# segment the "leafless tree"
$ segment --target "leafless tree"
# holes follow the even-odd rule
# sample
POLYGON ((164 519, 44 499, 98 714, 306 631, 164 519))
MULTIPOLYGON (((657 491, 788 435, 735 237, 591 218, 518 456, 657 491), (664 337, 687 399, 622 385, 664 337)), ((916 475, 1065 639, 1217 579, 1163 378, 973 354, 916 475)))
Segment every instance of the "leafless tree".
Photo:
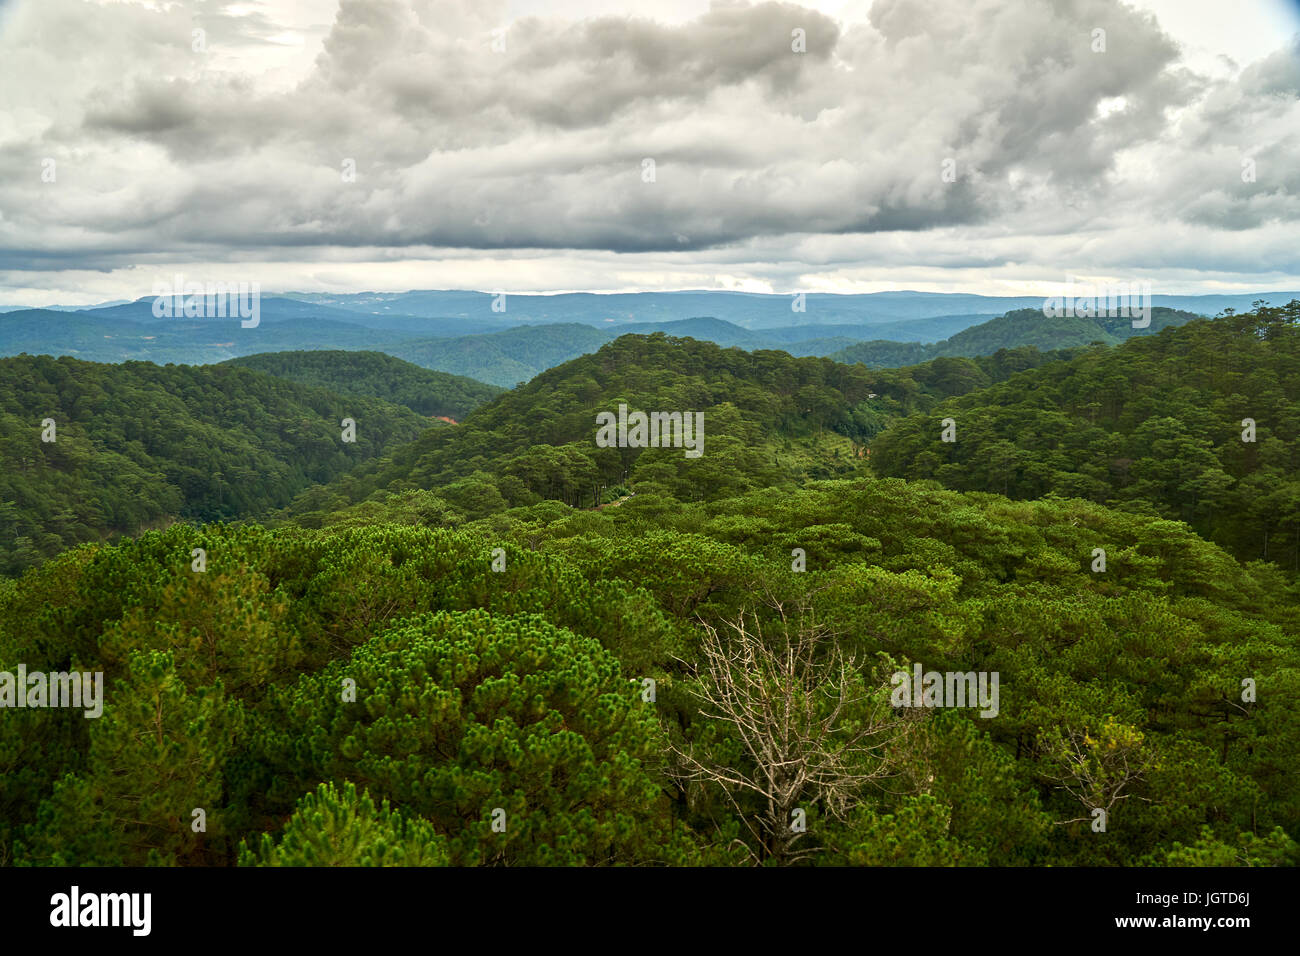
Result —
POLYGON ((702 715, 735 730, 747 759, 746 766, 725 766, 674 745, 678 778, 720 788, 730 799, 753 839, 745 844, 755 862, 794 863, 816 851, 798 844, 804 834, 793 826, 794 811, 818 805, 829 816, 842 820, 863 798, 869 785, 892 773, 891 745, 915 723, 899 717, 889 705, 883 686, 873 687, 853 657, 846 656, 833 636, 812 621, 806 606, 798 608, 797 620, 791 621, 782 602, 772 601, 779 620, 766 636, 757 615, 742 613, 720 629, 705 623, 700 664, 684 664, 694 677, 692 691, 700 702, 702 715), (756 795, 763 809, 755 818, 741 807, 744 794, 756 795))

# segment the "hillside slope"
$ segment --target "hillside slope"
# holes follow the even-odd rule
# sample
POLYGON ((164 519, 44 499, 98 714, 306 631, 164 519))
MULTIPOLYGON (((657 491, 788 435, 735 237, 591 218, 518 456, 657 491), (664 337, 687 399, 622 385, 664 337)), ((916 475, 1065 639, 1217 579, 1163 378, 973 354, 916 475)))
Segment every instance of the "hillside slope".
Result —
MULTIPOLYGON (((649 336, 628 335, 546 372, 473 412, 455 430, 428 434, 326 487, 307 489, 286 515, 309 525, 337 521, 350 505, 410 489, 434 489, 438 500, 434 510, 473 518, 546 499, 589 507, 635 488, 639 500, 710 500, 764 487, 793 488, 807 480, 864 473, 866 445, 894 417, 927 409, 943 399, 968 392, 1070 353, 1042 353, 1032 349, 1006 350, 979 359, 943 358, 911 368, 872 371, 819 358, 796 358, 777 350, 743 351, 657 333, 649 336), (596 415, 617 412, 620 404, 646 412, 703 412, 705 447, 700 458, 686 457, 683 449, 597 447, 596 415)), ((370 506, 360 513, 379 517, 370 506)))
POLYGON ((348 396, 288 382, 244 368, 157 366, 150 363, 92 364, 65 357, 21 356, 0 360, 0 530, 0 572, 13 573, 70 546, 178 519, 219 520, 258 514, 282 506, 306 486, 333 478, 434 425, 411 410, 371 398, 348 396), (356 420, 356 443, 342 442, 341 420, 356 420), (54 421, 53 441, 42 441, 46 420, 54 421))
POLYGON ((925 414, 894 422, 873 442, 871 464, 881 475, 934 479, 956 489, 990 491, 1020 499, 1053 494, 1075 496, 1182 520, 1243 558, 1269 559, 1300 570, 1300 301, 1289 306, 1189 323, 1109 349, 1087 349, 1066 362, 1050 364, 937 406, 925 414), (940 420, 955 420, 956 442, 942 441, 940 420))
POLYGON ((325 388, 339 394, 367 396, 407 407, 424 416, 461 419, 473 409, 501 393, 502 389, 467 377, 423 368, 384 353, 367 351, 356 352, 324 350, 264 353, 228 360, 225 364, 248 368, 302 384, 325 388))
POLYGON ((830 355, 836 361, 859 363, 875 368, 915 364, 939 357, 970 357, 993 354, 1001 349, 1030 347, 1045 351, 1083 347, 1095 342, 1112 345, 1131 338, 1157 334, 1164 327, 1183 324, 1200 317, 1192 313, 1153 307, 1149 327, 1134 328, 1130 317, 1046 317, 1040 309, 1017 310, 961 330, 947 339, 929 344, 919 342, 867 341, 850 345, 830 355))
POLYGON ((919 399, 903 382, 818 358, 797 359, 778 351, 747 352, 660 334, 624 337, 548 371, 474 412, 457 429, 427 435, 328 489, 313 489, 293 504, 292 514, 328 513, 382 491, 432 487, 474 516, 547 498, 574 504, 595 504, 604 486, 632 485, 642 494, 657 490, 685 500, 722 496, 769 485, 794 485, 806 478, 856 474, 864 467, 853 446, 865 440, 892 392, 911 409, 919 399), (688 458, 683 448, 596 447, 596 414, 617 411, 621 403, 632 410, 704 413, 703 455, 688 458), (869 406, 879 381, 880 412, 869 406))

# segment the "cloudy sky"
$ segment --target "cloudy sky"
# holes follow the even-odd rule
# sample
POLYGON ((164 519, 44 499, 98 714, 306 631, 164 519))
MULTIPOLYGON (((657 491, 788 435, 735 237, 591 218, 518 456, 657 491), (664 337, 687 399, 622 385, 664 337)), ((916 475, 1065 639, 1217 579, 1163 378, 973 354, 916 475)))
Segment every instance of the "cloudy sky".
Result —
POLYGON ((534 291, 714 288, 859 292, 898 289, 1037 295, 1056 292, 1067 279, 1152 280, 1157 292, 1300 290, 1300 4, 1292 0, 835 0, 807 4, 647 0, 248 0, 0 0, 0 304, 84 303, 148 295, 159 278, 260 281, 264 290, 358 291, 433 288, 534 291))

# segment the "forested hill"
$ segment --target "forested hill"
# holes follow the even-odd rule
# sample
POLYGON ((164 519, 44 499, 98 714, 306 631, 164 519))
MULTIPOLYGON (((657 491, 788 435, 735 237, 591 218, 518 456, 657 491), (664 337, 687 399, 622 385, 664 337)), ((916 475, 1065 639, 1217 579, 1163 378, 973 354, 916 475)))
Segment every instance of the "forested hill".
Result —
POLYGON ((1037 498, 1054 492, 1186 521, 1204 535, 1246 559, 1267 558, 1295 570, 1300 563, 1300 301, 1286 306, 1191 323, 1109 349, 1097 348, 951 400, 925 413, 896 421, 873 442, 871 462, 878 474, 935 479, 955 489, 991 491, 1017 498, 1037 498), (956 442, 941 441, 943 418, 955 420, 956 442))
POLYGON ((1041 309, 1020 309, 965 329, 946 340, 928 344, 918 342, 868 341, 852 344, 829 356, 836 361, 865 364, 869 367, 894 367, 916 364, 938 357, 991 355, 1003 348, 1033 347, 1042 350, 1056 350, 1082 347, 1097 342, 1117 344, 1130 338, 1153 335, 1166 327, 1183 324, 1201 317, 1189 312, 1158 307, 1152 309, 1149 327, 1133 328, 1133 317, 1115 316, 1081 317, 1068 316, 1046 317, 1041 309))
POLYGON ((472 413, 455 429, 429 433, 326 488, 312 488, 295 501, 289 513, 309 522, 326 520, 330 514, 379 492, 431 488, 464 516, 476 517, 547 498, 588 507, 596 504, 601 488, 635 488, 639 494, 661 493, 681 500, 712 499, 764 487, 794 487, 807 479, 864 474, 863 446, 895 415, 928 408, 942 398, 981 386, 1051 357, 1033 350, 1005 351, 983 360, 947 359, 916 369, 870 371, 820 358, 795 358, 781 351, 749 352, 659 334, 623 336, 596 352, 547 371, 472 413), (705 450, 700 458, 687 458, 682 448, 599 448, 596 444, 596 414, 616 411, 622 402, 632 411, 704 412, 705 450))
MULTIPOLYGON (((857 471, 853 442, 866 442, 895 414, 924 409, 945 397, 983 386, 1050 356, 1018 349, 978 360, 946 359, 915 368, 869 374, 822 360, 796 360, 776 351, 761 357, 692 341, 660 337, 644 355, 626 343, 613 353, 642 371, 631 377, 607 374, 592 355, 525 388, 481 419, 470 411, 466 437, 447 444, 404 446, 430 424, 427 416, 448 412, 457 420, 501 388, 418 368, 379 353, 269 353, 214 366, 103 365, 65 358, 23 356, 0 360, 0 441, 6 467, 0 479, 0 573, 13 573, 67 546, 182 518, 205 520, 256 518, 283 506, 309 486, 311 500, 342 506, 379 488, 431 487, 412 477, 416 460, 436 449, 419 474, 435 468, 442 483, 460 484, 445 494, 466 504, 462 518, 546 497, 577 502, 599 491, 591 485, 594 418, 603 381, 611 391, 662 403, 696 395, 714 373, 731 377, 716 395, 736 406, 709 414, 705 441, 743 412, 744 434, 777 441, 779 453, 746 453, 733 461, 708 463, 692 475, 727 471, 728 481, 702 485, 704 492, 857 471), (757 370, 801 388, 829 377, 833 387, 817 394, 816 428, 821 448, 812 450, 802 407, 790 399, 781 404, 784 425, 768 414, 774 407, 762 392, 733 379, 757 370), (395 460, 340 489, 311 487, 343 476, 354 466, 391 453, 395 460), (356 445, 341 442, 344 417, 358 421, 356 445), (56 442, 40 442, 41 421, 54 418, 56 442), (695 356, 688 371, 674 370, 683 356, 695 356), (487 496, 476 471, 491 473, 487 496), (551 448, 548 435, 573 448, 551 448)), ((599 480, 614 489, 624 480, 621 463, 600 473, 599 480)), ((680 468, 679 455, 658 466, 663 479, 680 468)), ((669 481, 678 492, 688 495, 693 476, 683 472, 685 483, 669 481)))
POLYGON ((436 424, 408 409, 372 398, 340 395, 245 369, 219 366, 158 366, 151 363, 97 364, 69 358, 24 355, 0 360, 0 572, 12 573, 76 544, 183 518, 209 521, 256 514, 282 506, 306 486, 329 480, 436 424), (355 443, 343 442, 343 418, 356 421, 355 443))
POLYGON ((683 500, 712 499, 764 487, 792 488, 809 479, 865 474, 865 445, 894 417, 928 409, 941 400, 1001 381, 1017 372, 1074 354, 1021 348, 975 358, 943 358, 911 368, 871 370, 814 357, 795 358, 780 350, 749 352, 659 334, 623 336, 591 355, 576 358, 495 399, 448 432, 432 432, 326 487, 308 488, 285 514, 308 525, 336 520, 340 510, 371 497, 415 489, 434 489, 438 503, 427 519, 453 522, 547 499, 588 507, 632 490, 683 500), (621 402, 634 411, 704 411, 706 452, 698 459, 686 459, 681 449, 596 448, 596 413, 616 411, 621 402))
POLYGON ((330 350, 263 353, 229 360, 225 364, 249 368, 302 384, 322 387, 340 394, 369 396, 409 408, 424 416, 443 416, 459 420, 475 408, 501 393, 504 389, 463 376, 424 368, 380 352, 330 350))
POLYGON ((312 489, 293 504, 293 514, 331 512, 378 492, 430 487, 472 517, 549 498, 591 507, 602 487, 631 483, 644 492, 659 490, 683 499, 718 496, 770 485, 792 485, 806 478, 858 474, 864 466, 854 451, 853 439, 864 437, 855 413, 870 414, 868 395, 875 390, 873 373, 821 359, 795 359, 782 352, 748 352, 660 334, 624 337, 548 371, 472 413, 460 426, 436 435, 431 433, 329 488, 312 489), (687 459, 682 448, 599 448, 596 444, 596 414, 617 409, 622 402, 631 410, 704 413, 704 455, 687 459))

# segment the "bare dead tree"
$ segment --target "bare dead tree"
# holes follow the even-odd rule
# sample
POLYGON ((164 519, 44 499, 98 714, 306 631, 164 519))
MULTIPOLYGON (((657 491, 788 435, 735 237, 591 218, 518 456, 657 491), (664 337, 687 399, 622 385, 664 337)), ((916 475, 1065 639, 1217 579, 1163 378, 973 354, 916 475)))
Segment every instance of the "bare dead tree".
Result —
POLYGON ((766 636, 757 615, 741 614, 720 629, 705 623, 700 664, 683 663, 695 679, 691 690, 700 702, 702 715, 734 730, 748 759, 748 767, 724 766, 674 745, 678 779, 719 787, 733 804, 754 842, 745 844, 755 862, 771 859, 780 864, 794 863, 816 851, 796 845, 804 833, 792 826, 793 811, 819 805, 828 816, 842 820, 863 798, 869 785, 892 773, 891 744, 915 722, 898 720, 881 687, 872 687, 854 658, 846 656, 827 630, 810 621, 806 606, 800 608, 797 623, 788 619, 783 603, 772 602, 780 617, 775 635, 766 636), (756 818, 742 810, 740 798, 745 793, 756 795, 764 809, 756 818))

